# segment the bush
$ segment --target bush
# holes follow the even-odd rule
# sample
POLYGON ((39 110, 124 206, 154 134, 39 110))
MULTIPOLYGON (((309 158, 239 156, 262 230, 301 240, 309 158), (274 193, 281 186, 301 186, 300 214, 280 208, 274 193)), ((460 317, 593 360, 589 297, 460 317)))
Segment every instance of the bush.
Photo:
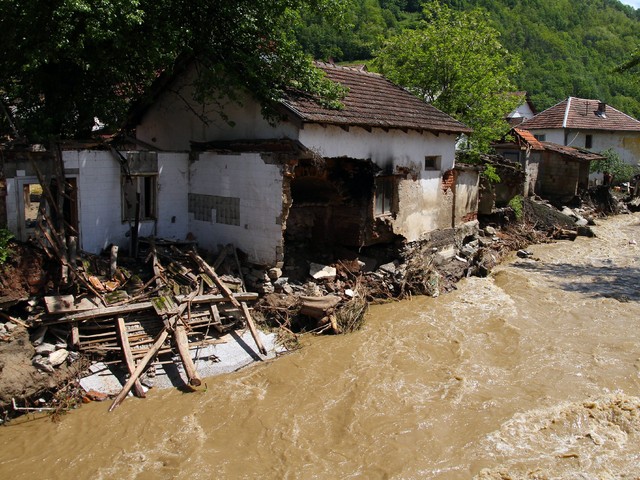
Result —
POLYGON ((523 217, 523 197, 520 195, 516 195, 509 201, 508 206, 514 211, 515 215, 517 221, 521 221, 523 217))
POLYGON ((10 241, 13 237, 12 233, 6 229, 0 229, 0 264, 4 263, 12 252, 9 248, 8 245, 10 241))

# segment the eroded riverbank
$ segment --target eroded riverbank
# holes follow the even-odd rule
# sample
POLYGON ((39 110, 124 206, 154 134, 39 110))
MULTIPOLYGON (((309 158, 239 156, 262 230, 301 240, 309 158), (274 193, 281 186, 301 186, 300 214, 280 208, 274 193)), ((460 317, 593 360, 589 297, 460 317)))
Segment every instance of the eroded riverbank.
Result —
POLYGON ((640 474, 639 416, 640 302, 638 287, 640 250, 630 240, 640 240, 640 214, 613 217, 594 227, 597 237, 530 247, 536 260, 515 259, 496 268, 491 277, 462 280, 455 292, 436 298, 422 298, 372 307, 364 330, 345 336, 308 338, 306 348, 275 361, 229 375, 206 379, 207 390, 186 395, 176 391, 156 391, 144 401, 134 399, 110 415, 105 404, 90 404, 68 415, 57 425, 45 419, 20 422, 0 429, 0 474, 7 478, 174 478, 425 478, 464 479, 479 475, 490 478, 597 478, 634 478, 640 474))

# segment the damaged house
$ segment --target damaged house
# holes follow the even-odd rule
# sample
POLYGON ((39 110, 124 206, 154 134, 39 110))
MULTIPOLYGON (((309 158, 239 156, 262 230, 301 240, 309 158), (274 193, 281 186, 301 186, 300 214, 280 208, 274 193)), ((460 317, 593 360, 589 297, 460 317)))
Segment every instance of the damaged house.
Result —
POLYGON ((538 140, 531 132, 520 128, 513 128, 503 141, 493 145, 494 149, 507 160, 519 165, 524 175, 524 181, 519 192, 513 193, 528 196, 536 195, 553 201, 564 202, 571 200, 582 191, 587 190, 589 181, 590 162, 602 159, 601 155, 586 150, 562 145, 551 142, 538 140))
MULTIPOLYGON (((66 195, 71 223, 77 227, 78 248, 96 253, 114 244, 128 250, 132 235, 196 240, 201 247, 215 250, 221 244, 232 243, 247 254, 249 262, 274 266, 283 261, 287 245, 307 245, 310 251, 331 251, 337 247, 354 249, 392 242, 436 241, 437 245, 453 244, 458 229, 476 224, 479 171, 475 168, 454 166, 455 138, 471 129, 380 76, 358 68, 319 64, 330 79, 348 88, 341 111, 324 108, 306 96, 292 94, 282 101, 277 122, 264 120, 260 105, 250 97, 223 105, 202 105, 193 101, 195 69, 174 78, 136 119, 136 144, 145 148, 118 152, 107 149, 66 148, 61 153, 64 175, 73 191, 66 195)), ((14 155, 5 166, 5 201, 8 227, 22 240, 29 236, 31 188, 41 180, 27 156, 14 155)))

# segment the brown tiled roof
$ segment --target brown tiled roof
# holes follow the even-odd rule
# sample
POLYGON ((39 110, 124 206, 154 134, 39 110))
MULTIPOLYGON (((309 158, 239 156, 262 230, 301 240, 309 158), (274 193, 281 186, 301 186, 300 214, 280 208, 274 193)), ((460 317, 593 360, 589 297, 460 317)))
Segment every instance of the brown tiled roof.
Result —
POLYGON ((558 129, 563 128, 572 129, 618 131, 640 131, 640 121, 616 109, 597 100, 570 97, 540 113, 534 117, 520 124, 520 128, 531 130, 540 129, 558 129))
POLYGON ((513 128, 513 131, 522 139, 534 150, 544 150, 544 147, 541 142, 537 140, 531 132, 520 128, 513 128))
POLYGON ((584 150, 572 147, 556 144, 551 142, 540 142, 546 150, 553 151, 572 158, 582 161, 588 161, 599 160, 605 158, 601 155, 584 150))
POLYGON ((291 94, 282 102, 302 123, 314 123, 347 127, 358 126, 369 129, 373 127, 386 128, 409 129, 423 131, 454 133, 468 133, 473 130, 378 74, 368 72, 361 69, 324 63, 315 64, 324 71, 329 79, 350 89, 342 101, 344 108, 340 110, 329 109, 320 105, 308 96, 291 94))

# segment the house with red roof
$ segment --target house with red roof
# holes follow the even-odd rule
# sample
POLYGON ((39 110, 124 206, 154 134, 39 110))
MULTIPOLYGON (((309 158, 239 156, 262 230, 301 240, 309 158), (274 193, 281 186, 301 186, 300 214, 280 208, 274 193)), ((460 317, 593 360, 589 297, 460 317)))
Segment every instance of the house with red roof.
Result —
MULTIPOLYGON (((78 248, 96 253, 112 244, 128 250, 134 234, 181 240, 188 236, 209 250, 232 242, 254 263, 273 266, 283 261, 286 245, 307 245, 312 251, 330 251, 341 248, 356 250, 369 246, 418 242, 438 244, 430 249, 454 244, 459 233, 476 227, 479 168, 454 165, 457 137, 471 129, 377 74, 359 68, 317 64, 329 78, 348 89, 341 109, 329 109, 302 92, 290 92, 278 104, 279 117, 268 120, 262 116, 262 107, 248 92, 239 102, 221 99, 206 104, 194 100, 195 67, 164 81, 154 101, 136 113, 133 150, 67 148, 62 151, 65 178, 76 187, 74 192, 78 248)), ((22 239, 29 237, 28 192, 39 180, 29 161, 17 157, 7 177, 6 204, 10 228, 22 239)))
POLYGON ((593 152, 601 152, 610 148, 614 149, 625 163, 636 165, 640 162, 640 121, 598 100, 569 97, 517 126, 529 131, 539 140, 551 142, 559 145, 586 149, 593 152))
MULTIPOLYGON (((510 132, 501 142, 497 142, 493 146, 497 153, 514 164, 519 166, 524 173, 524 181, 519 191, 514 193, 526 196, 536 195, 553 201, 564 202, 571 200, 583 190, 587 190, 589 181, 590 162, 601 159, 602 155, 580 148, 566 146, 551 142, 538 140, 530 131, 519 128, 513 128, 510 132)), ((496 199, 497 204, 500 200, 505 205, 512 197, 496 199)), ((513 197, 514 192, 510 191, 513 197)))

